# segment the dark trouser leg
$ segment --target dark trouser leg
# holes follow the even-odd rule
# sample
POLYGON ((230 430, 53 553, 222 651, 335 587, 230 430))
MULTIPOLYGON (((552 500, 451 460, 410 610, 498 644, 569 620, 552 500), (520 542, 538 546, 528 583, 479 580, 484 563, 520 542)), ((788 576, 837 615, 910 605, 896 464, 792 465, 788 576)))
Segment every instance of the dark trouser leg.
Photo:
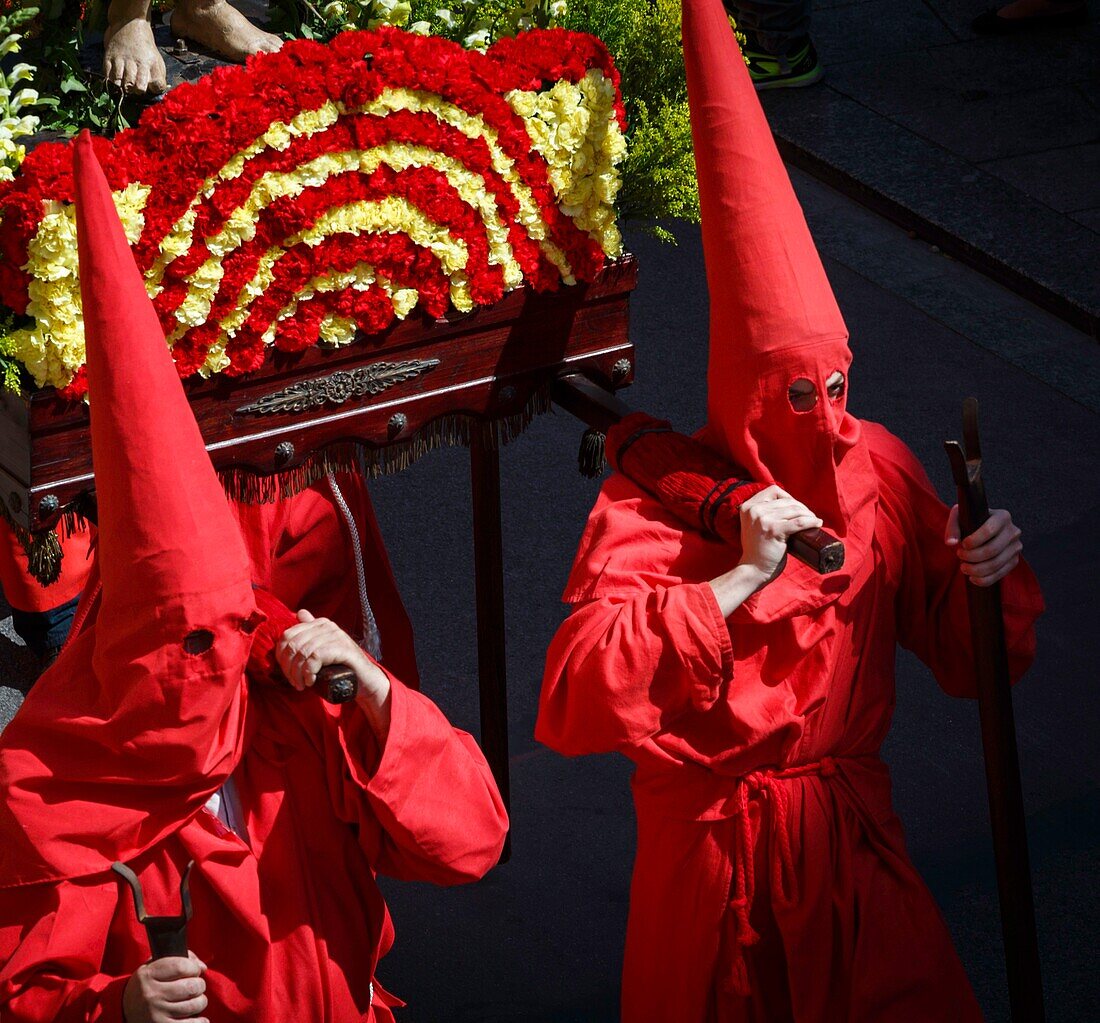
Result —
POLYGON ((75 597, 66 603, 47 611, 37 612, 28 612, 12 609, 13 626, 15 631, 33 653, 41 660, 51 660, 60 649, 68 635, 79 599, 75 597))
POLYGON ((745 35, 750 48, 773 55, 787 57, 799 49, 809 34, 810 14, 810 0, 724 0, 725 6, 736 20, 738 27, 745 35))

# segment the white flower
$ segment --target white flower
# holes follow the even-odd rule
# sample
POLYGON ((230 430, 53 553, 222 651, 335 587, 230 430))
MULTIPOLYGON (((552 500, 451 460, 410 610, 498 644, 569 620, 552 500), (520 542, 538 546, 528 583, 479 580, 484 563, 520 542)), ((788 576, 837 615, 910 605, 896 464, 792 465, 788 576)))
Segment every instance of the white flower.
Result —
POLYGON ((472 33, 465 38, 464 43, 465 47, 471 49, 482 49, 488 47, 490 40, 490 33, 488 28, 482 28, 472 33))
POLYGON ((322 8, 322 12, 325 18, 329 20, 341 20, 345 18, 347 14, 347 5, 339 0, 333 0, 322 8))
POLYGON ((32 80, 34 69, 31 65, 24 63, 20 63, 15 65, 7 75, 7 79, 9 86, 21 81, 32 80))
POLYGON ((456 24, 456 18, 451 10, 447 8, 441 8, 434 11, 434 16, 444 28, 453 28, 456 24))
POLYGON ((411 4, 405 0, 374 0, 372 13, 384 23, 395 25, 403 25, 411 14, 411 4))
POLYGON ((14 98, 11 102, 11 108, 13 112, 17 112, 24 107, 33 105, 37 103, 39 99, 39 93, 33 89, 22 89, 14 98))
POLYGON ((549 7, 549 13, 552 18, 559 19, 565 16, 567 9, 567 4, 566 0, 551 0, 549 7))
POLYGON ((408 31, 414 34, 426 36, 431 34, 431 24, 427 21, 418 21, 410 24, 408 31))

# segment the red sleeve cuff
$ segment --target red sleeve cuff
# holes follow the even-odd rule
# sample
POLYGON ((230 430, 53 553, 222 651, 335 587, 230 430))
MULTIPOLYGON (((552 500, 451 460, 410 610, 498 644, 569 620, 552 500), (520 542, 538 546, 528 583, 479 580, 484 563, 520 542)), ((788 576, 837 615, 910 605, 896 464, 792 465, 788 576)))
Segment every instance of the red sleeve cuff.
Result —
POLYGON ((412 747, 413 735, 409 721, 412 710, 409 705, 416 697, 401 683, 390 675, 391 689, 390 723, 388 735, 375 769, 364 787, 370 795, 388 803, 403 786, 401 782, 401 772, 407 768, 413 753, 412 747))
POLYGON ((708 710, 718 698, 722 684, 734 676, 734 656, 728 627, 713 589, 709 583, 684 585, 690 619, 689 626, 698 641, 698 670, 693 671, 690 698, 694 708, 708 710))
POLYGON ((129 975, 110 979, 99 992, 96 1009, 94 1013, 88 1017, 88 1023, 126 1023, 123 1013, 123 998, 125 988, 129 980, 129 975))

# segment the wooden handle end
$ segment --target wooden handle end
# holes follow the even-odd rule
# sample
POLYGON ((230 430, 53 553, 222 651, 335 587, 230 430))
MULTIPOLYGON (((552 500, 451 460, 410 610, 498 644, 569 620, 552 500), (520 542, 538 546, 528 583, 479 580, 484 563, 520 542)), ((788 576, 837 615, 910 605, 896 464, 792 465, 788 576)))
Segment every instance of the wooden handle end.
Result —
POLYGON ((845 549, 843 543, 835 536, 823 529, 816 528, 802 531, 792 536, 788 541, 788 549, 791 555, 797 558, 822 575, 837 571, 843 566, 845 558, 845 549))
POLYGON ((332 704, 342 704, 354 699, 358 691, 358 678, 353 670, 345 664, 332 664, 322 668, 318 675, 316 682, 323 699, 332 704))

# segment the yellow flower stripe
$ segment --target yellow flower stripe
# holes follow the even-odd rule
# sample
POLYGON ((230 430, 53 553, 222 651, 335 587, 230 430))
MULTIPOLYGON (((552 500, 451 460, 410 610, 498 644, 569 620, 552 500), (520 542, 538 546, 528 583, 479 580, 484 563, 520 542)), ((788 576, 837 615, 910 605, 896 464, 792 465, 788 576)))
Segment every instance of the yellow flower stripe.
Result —
POLYGON ((614 202, 621 184, 618 166, 626 156, 626 142, 614 114, 615 92, 613 84, 599 70, 590 70, 578 84, 561 80, 544 92, 514 90, 505 96, 514 112, 523 117, 534 147, 547 163, 549 180, 559 200, 560 208, 596 241, 607 255, 614 257, 622 253, 622 238, 615 221, 614 202))
MULTIPOLYGON (((388 196, 381 200, 362 200, 326 211, 311 228, 288 238, 283 245, 269 249, 261 258, 254 278, 242 288, 232 313, 220 322, 224 340, 233 337, 248 317, 251 304, 273 282, 275 265, 286 251, 299 244, 315 247, 334 234, 389 233, 406 235, 418 245, 431 250, 438 257, 448 279, 451 303, 459 310, 468 311, 474 308, 465 271, 468 255, 466 243, 452 236, 448 228, 433 221, 406 199, 396 196, 388 196)), ((168 338, 173 345, 188 327, 184 324, 168 338)), ((202 297, 191 293, 185 302, 202 302, 202 297)), ((415 295, 413 289, 401 289, 415 295)), ((184 313, 181 307, 178 318, 184 313)))
MULTIPOLYGON (((369 151, 349 151, 325 154, 289 172, 269 172, 256 181, 249 198, 229 218, 220 232, 205 243, 213 255, 188 278, 188 296, 175 315, 181 326, 169 339, 172 344, 188 328, 205 322, 222 280, 225 256, 254 236, 255 224, 263 209, 279 199, 298 196, 307 188, 323 184, 331 177, 346 172, 373 173, 383 162, 397 172, 412 167, 430 167, 441 172, 466 204, 479 212, 489 240, 489 262, 502 267, 506 289, 522 284, 522 271, 512 252, 507 226, 501 221, 494 198, 487 192, 483 177, 469 171, 457 160, 425 147, 392 142, 369 151)), ((264 289, 255 287, 256 276, 236 301, 246 307, 264 289)), ((277 249, 270 250, 260 271, 269 283, 270 257, 275 251, 280 255, 295 243, 288 241, 277 249)), ((223 329, 231 329, 239 312, 248 312, 238 308, 223 329)))
MULTIPOLYGON (((366 291, 374 284, 379 285, 387 294, 398 318, 405 318, 418 301, 416 290, 395 288, 387 278, 379 274, 370 264, 362 263, 350 270, 331 275, 320 275, 314 278, 281 309, 264 336, 264 344, 272 344, 278 331, 278 324, 295 315, 300 304, 319 294, 337 292, 350 288, 357 291, 366 291)), ((337 345, 350 343, 354 338, 356 327, 353 321, 333 316, 332 320, 349 324, 351 333, 347 335, 337 331, 333 339, 325 338, 326 343, 337 345)))
MULTIPOLYGON (((397 287, 369 263, 360 263, 351 269, 335 274, 319 275, 307 282, 288 304, 280 310, 263 336, 264 345, 273 345, 279 324, 296 312, 299 304, 319 293, 339 291, 350 287, 358 291, 364 291, 375 283, 387 294, 397 318, 404 319, 416 307, 420 296, 415 289, 397 287)), ((329 314, 322 323, 321 340, 335 347, 354 341, 357 328, 354 322, 329 314)), ((226 351, 227 340, 235 334, 235 330, 225 330, 211 349, 203 366, 199 371, 204 378, 226 369, 231 363, 226 351)), ((237 326, 245 320, 243 316, 237 326)))
MULTIPOLYGON (((620 184, 618 168, 626 145, 613 113, 614 88, 601 72, 592 69, 579 84, 560 82, 544 93, 512 92, 507 98, 514 111, 524 117, 535 148, 547 162, 551 184, 563 210, 612 257, 622 252, 612 204, 620 184)), ((278 197, 296 194, 346 169, 368 173, 384 162, 395 169, 427 165, 443 172, 461 197, 481 215, 490 243, 490 261, 502 267, 509 289, 521 283, 522 275, 509 244, 507 230, 481 176, 465 168, 459 161, 421 146, 392 142, 371 151, 327 154, 289 172, 265 174, 216 237, 208 242, 212 256, 188 278, 188 294, 176 314, 181 325, 170 340, 205 320, 222 279, 222 261, 230 251, 253 236, 259 211, 278 197)), ((240 176, 248 161, 268 149, 285 150, 295 138, 323 132, 346 113, 384 116, 398 110, 429 113, 471 138, 486 141, 494 171, 505 181, 519 205, 518 222, 570 284, 575 282, 565 254, 548 239, 548 228, 533 195, 499 145, 497 133, 479 115, 471 114, 431 93, 393 88, 363 107, 351 108, 330 101, 315 110, 301 111, 287 123, 277 122, 210 177, 160 245, 160 255, 146 277, 146 290, 155 298, 168 265, 191 248, 198 207, 224 182, 240 176)), ((85 358, 76 261, 75 220, 72 207, 53 202, 29 248, 25 271, 31 275, 27 313, 36 321, 32 327, 11 333, 16 355, 39 385, 65 386, 85 358)), ((451 279, 451 299, 458 309, 472 309, 465 271, 466 246, 406 202, 393 197, 380 203, 356 203, 331 213, 301 239, 315 245, 334 231, 404 232, 436 253, 451 279)), ((240 307, 222 322, 222 337, 209 352, 205 373, 226 368, 225 342, 247 318, 247 307, 270 284, 278 257, 297 240, 290 240, 265 255, 253 280, 241 290, 240 307)), ((114 197, 131 245, 140 237, 150 185, 135 182, 114 197)), ((331 318, 325 332, 340 337, 347 329, 331 318)))
MULTIPOLYGON (((38 384, 64 386, 86 359, 79 285, 75 206, 48 200, 47 212, 37 233, 28 246, 28 260, 23 269, 30 274, 28 312, 34 319, 34 326, 11 332, 15 354, 38 384)), ((144 210, 151 188, 145 184, 134 182, 112 195, 129 244, 135 244, 144 227, 144 210)))

